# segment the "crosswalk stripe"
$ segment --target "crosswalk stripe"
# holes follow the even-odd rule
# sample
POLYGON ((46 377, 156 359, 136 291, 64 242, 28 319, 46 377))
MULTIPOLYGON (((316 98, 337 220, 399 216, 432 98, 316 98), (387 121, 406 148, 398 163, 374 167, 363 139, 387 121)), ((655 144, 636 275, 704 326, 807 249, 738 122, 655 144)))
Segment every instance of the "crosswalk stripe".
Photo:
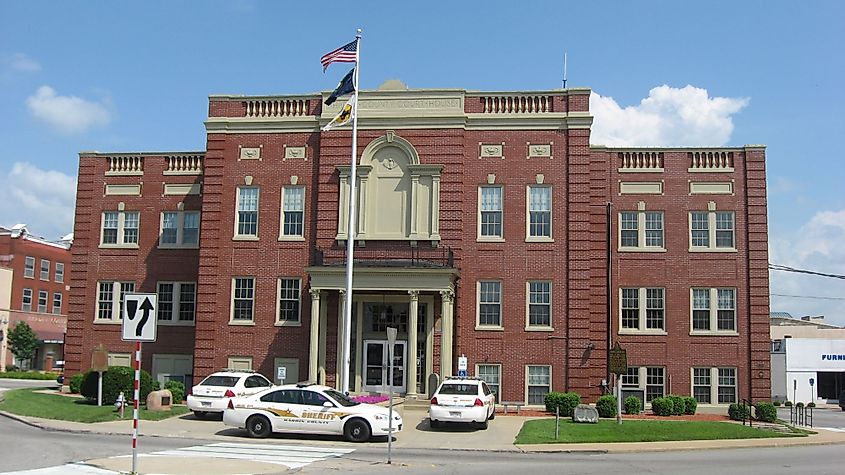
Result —
POLYGON ((278 464, 293 468, 300 468, 314 462, 342 456, 353 452, 355 449, 285 445, 281 446, 266 444, 219 443, 197 446, 154 452, 147 456, 164 456, 187 457, 208 456, 206 457, 257 461, 278 464))
POLYGON ((119 475, 115 472, 79 463, 70 463, 64 465, 30 470, 10 472, 3 472, 3 475, 119 475))

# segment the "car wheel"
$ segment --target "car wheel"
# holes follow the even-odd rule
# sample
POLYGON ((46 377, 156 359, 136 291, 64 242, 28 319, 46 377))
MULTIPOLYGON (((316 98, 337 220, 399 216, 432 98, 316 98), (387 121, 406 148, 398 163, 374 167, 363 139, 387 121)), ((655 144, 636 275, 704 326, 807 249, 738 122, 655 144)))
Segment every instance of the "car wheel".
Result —
POLYGON ((485 430, 488 428, 489 424, 489 419, 485 419, 484 421, 479 424, 479 426, 481 430, 485 430))
POLYGON ((353 442, 363 442, 369 440, 371 433, 370 427, 367 422, 361 419, 353 419, 346 423, 344 430, 344 435, 347 440, 353 442))
POLYGON ((205 419, 208 414, 207 412, 203 411, 193 411, 195 417, 199 419, 205 419))
POLYGON ((495 419, 496 415, 495 410, 495 406, 493 406, 493 409, 489 417, 489 420, 491 420, 495 419))
POLYGON ((437 428, 441 427, 441 422, 436 420, 430 419, 430 427, 433 428, 437 428))
POLYGON ((266 438, 271 432, 270 420, 263 416, 256 415, 249 418, 246 423, 246 427, 251 437, 258 438, 266 438))

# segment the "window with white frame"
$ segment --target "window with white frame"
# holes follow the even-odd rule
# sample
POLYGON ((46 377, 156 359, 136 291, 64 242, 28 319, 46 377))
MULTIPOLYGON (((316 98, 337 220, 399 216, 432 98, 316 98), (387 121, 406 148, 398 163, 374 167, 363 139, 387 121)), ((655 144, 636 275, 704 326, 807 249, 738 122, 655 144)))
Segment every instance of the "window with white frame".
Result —
POLYGON ((139 212, 135 211, 108 211, 103 213, 102 218, 101 245, 118 247, 123 246, 137 247, 139 236, 139 212))
POLYGON ((302 186, 287 186, 282 188, 282 207, 281 238, 300 238, 304 236, 304 214, 305 188, 302 186))
POLYGON ((640 368, 628 366, 627 372, 621 375, 621 386, 626 387, 633 387, 640 388, 640 381, 639 374, 640 368))
POLYGON ((492 327, 499 328, 502 326, 501 315, 501 281, 478 281, 478 321, 477 323, 479 327, 492 327))
POLYGON ((711 204, 712 211, 696 211, 690 212, 690 251, 698 251, 735 250, 736 246, 735 239, 735 213, 731 211, 715 211, 715 206, 711 204))
POLYGON ((501 364, 476 364, 476 371, 477 377, 486 382, 491 391, 494 393, 496 402, 501 402, 500 392, 501 378, 501 364))
POLYGON ((52 314, 61 314, 61 309, 62 305, 63 297, 62 293, 58 292, 53 293, 52 314))
POLYGON ((122 312, 125 294, 130 293, 135 291, 135 282, 130 282, 100 281, 98 284, 98 295, 96 319, 102 321, 120 321, 122 318, 122 312))
POLYGON ((527 368, 527 405, 541 405, 545 403, 544 398, 551 390, 551 366, 545 365, 541 366, 537 365, 529 365, 527 368))
POLYGON ((157 318, 159 322, 166 323, 193 323, 195 319, 196 299, 196 282, 158 282, 157 287, 157 318))
POLYGON ((198 243, 200 222, 200 211, 169 211, 161 213, 161 231, 159 243, 159 247, 166 247, 179 248, 186 247, 190 248, 197 247, 198 243))
POLYGON ((41 259, 40 264, 40 279, 46 281, 50 281, 50 261, 45 259, 41 259))
POLYGON ((48 291, 42 290, 38 294, 38 305, 37 309, 38 313, 46 313, 48 306, 48 299, 49 295, 48 291))
POLYGON ((691 288, 691 332, 721 332, 736 333, 736 289, 724 288, 691 288))
POLYGON ((620 223, 619 248, 624 251, 649 250, 661 250, 665 249, 664 238, 664 213, 661 211, 644 211, 644 205, 641 204, 642 209, 638 211, 624 211, 619 214, 620 223))
POLYGON ((530 281, 527 283, 528 297, 528 320, 527 327, 551 328, 551 281, 530 281))
POLYGON ((278 278, 278 318, 277 322, 283 324, 300 324, 301 281, 299 278, 278 278))
POLYGON ((480 239, 499 239, 503 238, 503 215, 502 186, 481 186, 479 189, 479 227, 478 234, 480 239))
POLYGON ((661 367, 640 366, 642 367, 629 366, 627 372, 621 376, 621 385, 624 387, 642 389, 645 395, 645 402, 649 402, 656 397, 663 397, 665 390, 665 369, 661 367))
POLYGON ((27 312, 32 311, 33 291, 29 288, 24 288, 23 290, 21 310, 27 312))
POLYGON ((63 283, 64 279, 64 263, 57 262, 55 265, 55 276, 54 278, 55 282, 59 283, 63 283))
POLYGON ((25 259, 24 273, 24 277, 29 278, 34 278, 35 257, 30 256, 26 256, 25 259))
POLYGON ((259 201, 259 187, 238 187, 236 231, 235 232, 236 236, 249 236, 258 237, 258 221, 259 215, 258 211, 259 201))
POLYGON ((551 190, 551 186, 528 186, 528 239, 551 239, 552 235, 552 221, 551 190))
POLYGON ((241 322, 249 322, 253 321, 254 311, 255 287, 255 277, 236 277, 232 279, 232 321, 241 322))
POLYGON ((693 378, 692 383, 693 396, 697 402, 704 404, 710 404, 714 402, 721 404, 730 404, 737 401, 737 385, 736 368, 730 367, 692 367, 692 374, 693 378))
POLYGON ((620 333, 633 332, 665 332, 665 301, 663 288, 621 288, 620 293, 620 333))

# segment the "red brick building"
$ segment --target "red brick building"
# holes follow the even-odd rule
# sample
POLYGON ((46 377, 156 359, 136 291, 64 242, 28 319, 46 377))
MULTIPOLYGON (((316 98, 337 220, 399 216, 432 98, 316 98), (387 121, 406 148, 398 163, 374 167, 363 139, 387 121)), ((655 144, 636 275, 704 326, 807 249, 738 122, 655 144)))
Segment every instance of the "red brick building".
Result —
POLYGON ((63 349, 67 320, 72 236, 68 235, 60 241, 54 242, 31 234, 25 225, 19 224, 10 228, 0 227, 0 267, 6 270, 0 277, 0 325, 4 338, 0 345, 0 371, 9 366, 22 364, 14 360, 5 338, 19 321, 25 321, 37 334, 40 344, 31 362, 25 362, 23 366, 41 370, 51 370, 63 361, 63 349))
POLYGON ((460 355, 467 357, 469 373, 485 378, 504 400, 539 404, 547 391, 575 391, 594 400, 608 376, 608 347, 618 341, 627 351, 629 369, 622 386, 653 397, 662 394, 695 394, 703 404, 769 397, 767 238, 764 147, 756 146, 728 148, 616 149, 590 145, 589 89, 518 92, 474 92, 462 90, 409 90, 393 80, 375 91, 363 91, 359 103, 356 243, 351 336, 342 337, 351 143, 350 127, 320 132, 342 104, 323 107, 323 95, 262 97, 210 96, 206 151, 185 153, 81 153, 67 358, 71 372, 88 368, 92 346, 105 343, 115 364, 128 363, 132 345, 120 341, 120 296, 127 291, 158 292, 158 341, 144 345, 142 366, 159 378, 196 379, 222 367, 248 367, 285 382, 309 379, 337 385, 343 343, 351 344, 350 389, 363 392, 384 390, 387 379, 386 326, 399 328, 394 387, 409 396, 430 393, 429 375, 455 375, 460 355))

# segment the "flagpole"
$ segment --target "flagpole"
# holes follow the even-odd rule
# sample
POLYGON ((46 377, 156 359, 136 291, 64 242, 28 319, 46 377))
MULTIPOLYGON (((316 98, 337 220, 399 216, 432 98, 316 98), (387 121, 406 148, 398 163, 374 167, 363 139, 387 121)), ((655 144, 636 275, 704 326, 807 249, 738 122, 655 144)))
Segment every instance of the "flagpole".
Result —
POLYGON ((357 29, 355 70, 353 76, 354 91, 352 141, 350 189, 347 236, 346 288, 345 297, 343 331, 343 343, 341 381, 341 393, 348 393, 350 386, 349 375, 351 336, 352 302, 353 256, 356 233, 356 222, 357 198, 356 194, 357 170, 357 110, 359 90, 360 56, 361 29, 357 29))

